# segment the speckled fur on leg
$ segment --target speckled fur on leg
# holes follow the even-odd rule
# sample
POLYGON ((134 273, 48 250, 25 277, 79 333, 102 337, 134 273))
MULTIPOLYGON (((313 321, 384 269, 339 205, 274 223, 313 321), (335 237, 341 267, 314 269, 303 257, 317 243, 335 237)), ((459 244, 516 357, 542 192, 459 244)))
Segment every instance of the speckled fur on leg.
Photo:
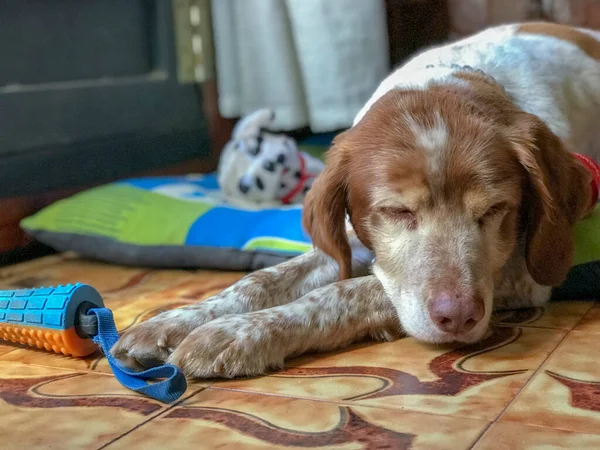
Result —
MULTIPOLYGON (((110 352, 126 365, 137 370, 163 363, 184 339, 195 329, 211 321, 227 315, 248 313, 274 307, 292 302, 317 288, 335 282, 338 277, 338 266, 333 260, 319 251, 315 250, 292 259, 276 266, 251 273, 224 291, 202 302, 179 309, 163 313, 141 324, 126 332, 110 352)), ((352 237, 353 255, 353 271, 356 276, 367 274, 372 257, 356 237, 352 237)))
POLYGON ((400 326, 395 309, 387 298, 380 283, 375 276, 367 276, 334 283, 312 291, 297 301, 276 307, 246 314, 224 316, 195 329, 178 347, 168 361, 182 368, 188 377, 201 378, 249 376, 261 374, 273 369, 281 368, 287 358, 311 351, 323 351, 337 349, 364 338, 383 340, 394 340, 401 335, 400 326))

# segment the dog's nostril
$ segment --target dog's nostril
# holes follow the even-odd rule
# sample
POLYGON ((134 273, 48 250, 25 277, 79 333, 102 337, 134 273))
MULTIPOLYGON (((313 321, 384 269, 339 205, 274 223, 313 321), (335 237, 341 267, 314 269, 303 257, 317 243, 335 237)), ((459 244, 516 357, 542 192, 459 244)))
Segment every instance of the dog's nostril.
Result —
POLYGON ((467 320, 463 326, 464 331, 469 331, 471 330, 477 325, 478 321, 472 318, 471 318, 467 320))
POLYGON ((455 319, 448 317, 439 316, 437 317, 432 317, 437 326, 443 331, 450 333, 455 333, 459 332, 459 321, 455 319))
POLYGON ((240 180, 238 187, 240 191, 244 194, 245 194, 250 190, 250 186, 243 181, 245 180, 240 180))
POLYGON ((261 178, 257 176, 255 181, 257 186, 260 190, 264 190, 264 184, 261 178))
POLYGON ((267 161, 263 164, 263 168, 268 171, 270 172, 274 172, 275 170, 275 163, 272 161, 267 161))

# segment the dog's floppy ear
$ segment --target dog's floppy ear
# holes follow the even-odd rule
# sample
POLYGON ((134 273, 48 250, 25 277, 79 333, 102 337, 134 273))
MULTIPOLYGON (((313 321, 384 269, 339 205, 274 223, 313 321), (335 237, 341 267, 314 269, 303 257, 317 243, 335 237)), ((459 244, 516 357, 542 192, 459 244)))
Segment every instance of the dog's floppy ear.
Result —
POLYGON ((303 220, 303 225, 310 235, 315 247, 319 249, 336 260, 339 266, 339 276, 340 280, 351 278, 351 251, 345 226, 348 190, 347 184, 348 172, 348 159, 343 144, 343 133, 335 139, 332 147, 328 152, 326 165, 324 170, 314 182, 304 201, 303 220))
POLYGON ((529 273, 538 284, 549 286, 557 286, 565 279, 572 263, 574 253, 573 226, 585 214, 590 202, 590 186, 591 176, 587 171, 565 147, 561 139, 557 136, 537 117, 530 114, 520 113, 511 130, 511 140, 517 156, 527 175, 526 191, 524 196, 523 213, 522 219, 526 237, 526 260, 529 273))

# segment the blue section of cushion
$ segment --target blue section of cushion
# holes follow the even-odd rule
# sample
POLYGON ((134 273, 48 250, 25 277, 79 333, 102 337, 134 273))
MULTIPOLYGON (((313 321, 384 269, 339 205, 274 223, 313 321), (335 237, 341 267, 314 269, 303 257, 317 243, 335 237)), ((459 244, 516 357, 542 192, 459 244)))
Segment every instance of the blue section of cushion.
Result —
POLYGON ((219 187, 216 174, 211 174, 207 175, 190 176, 182 177, 156 177, 140 178, 125 180, 126 183, 139 188, 150 191, 154 190, 158 188, 170 185, 188 184, 197 186, 203 189, 218 191, 219 187))
POLYGON ((310 243, 301 226, 302 208, 284 209, 266 209, 258 211, 247 211, 222 206, 214 208, 207 212, 192 224, 186 239, 186 245, 210 246, 242 249, 247 242, 256 237, 276 237, 306 243, 310 243))

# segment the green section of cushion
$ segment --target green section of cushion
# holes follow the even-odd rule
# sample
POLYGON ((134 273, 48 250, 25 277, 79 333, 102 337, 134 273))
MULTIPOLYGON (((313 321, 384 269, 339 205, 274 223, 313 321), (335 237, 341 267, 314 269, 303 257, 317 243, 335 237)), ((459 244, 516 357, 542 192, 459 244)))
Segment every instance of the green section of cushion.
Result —
POLYGON ((577 224, 575 228, 575 246, 576 248, 574 260, 574 265, 577 265, 600 260, 600 204, 597 204, 593 212, 585 219, 577 224))
POLYGON ((108 237, 126 243, 134 243, 140 245, 184 245, 189 228, 198 217, 213 207, 209 204, 200 202, 174 201, 169 197, 122 184, 112 184, 93 189, 55 203, 35 215, 25 219, 20 223, 25 229, 108 237), (177 217, 177 220, 164 220, 167 211, 170 216, 177 217))
POLYGON ((256 238, 250 241, 244 246, 244 250, 278 250, 284 252, 295 252, 304 253, 312 249, 312 245, 288 240, 285 239, 272 237, 273 238, 256 238))
POLYGON ((299 145, 299 150, 305 152, 314 157, 322 160, 323 162, 325 159, 325 155, 329 147, 325 146, 315 145, 299 145))

